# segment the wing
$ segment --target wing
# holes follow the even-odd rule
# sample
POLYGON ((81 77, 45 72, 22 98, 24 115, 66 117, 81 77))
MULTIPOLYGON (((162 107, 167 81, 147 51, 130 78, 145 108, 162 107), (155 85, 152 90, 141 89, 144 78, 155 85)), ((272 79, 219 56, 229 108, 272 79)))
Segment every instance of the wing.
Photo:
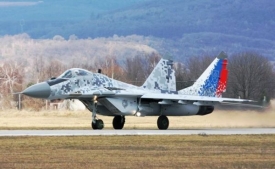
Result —
POLYGON ((102 89, 97 89, 86 91, 80 91, 72 93, 65 95, 67 99, 85 99, 94 98, 95 96, 100 97, 119 97, 140 97, 144 94, 143 93, 137 92, 130 92, 122 90, 124 89, 109 90, 105 88, 100 88, 102 89), (123 92, 118 92, 117 94, 116 90, 120 91, 124 91, 123 92))
POLYGON ((101 89, 87 90, 83 90, 68 94, 65 95, 66 98, 75 99, 81 99, 94 98, 94 96, 100 97, 105 96, 111 96, 116 94, 114 92, 104 88, 101 89))
MULTIPOLYGON (((209 97, 205 96, 187 95, 166 94, 146 94, 141 97, 143 99, 151 99, 162 100, 167 103, 169 103, 169 101, 178 101, 178 103, 182 103, 182 104, 191 102, 195 103, 194 102, 202 104, 209 104, 209 102, 213 102, 211 103, 218 102, 255 102, 251 100, 242 99, 226 98, 209 97)), ((160 103, 162 103, 161 101, 160 103)))

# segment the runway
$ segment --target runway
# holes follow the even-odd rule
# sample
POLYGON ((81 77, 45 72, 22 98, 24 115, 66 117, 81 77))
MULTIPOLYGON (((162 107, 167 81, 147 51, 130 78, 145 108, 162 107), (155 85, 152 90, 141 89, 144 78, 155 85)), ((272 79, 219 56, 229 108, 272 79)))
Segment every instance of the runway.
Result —
POLYGON ((226 128, 216 129, 210 128, 212 129, 197 129, 175 130, 0 130, 0 137, 7 136, 109 136, 118 135, 122 136, 127 135, 251 135, 258 134, 256 135, 263 134, 275 134, 275 128, 226 128))

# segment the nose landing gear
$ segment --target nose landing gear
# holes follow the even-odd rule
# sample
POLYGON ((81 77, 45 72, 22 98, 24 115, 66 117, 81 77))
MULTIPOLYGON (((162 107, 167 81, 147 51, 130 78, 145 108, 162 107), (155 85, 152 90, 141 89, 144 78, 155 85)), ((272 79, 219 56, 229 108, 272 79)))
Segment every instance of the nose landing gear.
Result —
POLYGON ((97 98, 96 96, 91 100, 93 101, 87 100, 80 100, 92 114, 92 118, 91 127, 94 129, 100 130, 104 128, 104 124, 103 120, 99 119, 96 118, 97 108, 97 98))
POLYGON ((92 121, 91 124, 92 128, 95 129, 99 129, 99 130, 104 128, 104 124, 103 120, 99 119, 95 119, 95 122, 92 121))

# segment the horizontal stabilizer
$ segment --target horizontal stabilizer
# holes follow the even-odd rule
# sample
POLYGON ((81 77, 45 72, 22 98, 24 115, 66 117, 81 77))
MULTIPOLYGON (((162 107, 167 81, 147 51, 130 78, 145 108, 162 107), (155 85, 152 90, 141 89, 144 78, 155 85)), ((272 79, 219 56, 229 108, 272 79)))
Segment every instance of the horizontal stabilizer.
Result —
POLYGON ((222 105, 226 105, 241 106, 247 107, 260 108, 267 108, 264 106, 256 104, 259 103, 257 101, 247 102, 230 102, 224 101, 226 102, 221 102, 222 105))

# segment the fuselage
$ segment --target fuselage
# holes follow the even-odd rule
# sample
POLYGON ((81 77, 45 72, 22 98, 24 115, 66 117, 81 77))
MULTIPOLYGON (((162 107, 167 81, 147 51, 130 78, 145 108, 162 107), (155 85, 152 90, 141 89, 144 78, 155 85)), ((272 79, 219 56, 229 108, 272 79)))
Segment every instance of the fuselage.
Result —
POLYGON ((195 115, 197 114, 202 115, 207 114, 212 112, 214 108, 210 105, 205 108, 207 106, 200 106, 192 104, 181 104, 177 102, 171 102, 167 103, 159 102, 162 100, 150 99, 142 99, 141 96, 145 94, 164 93, 169 93, 169 91, 151 90, 129 84, 113 79, 99 73, 94 73, 81 69, 70 69, 58 77, 32 86, 23 91, 24 94, 29 95, 33 97, 42 98, 50 100, 73 99, 78 99, 86 105, 85 103, 92 101, 93 97, 97 96, 97 114, 112 116, 119 115, 127 115, 150 116, 156 116, 163 115, 176 116, 195 115))

